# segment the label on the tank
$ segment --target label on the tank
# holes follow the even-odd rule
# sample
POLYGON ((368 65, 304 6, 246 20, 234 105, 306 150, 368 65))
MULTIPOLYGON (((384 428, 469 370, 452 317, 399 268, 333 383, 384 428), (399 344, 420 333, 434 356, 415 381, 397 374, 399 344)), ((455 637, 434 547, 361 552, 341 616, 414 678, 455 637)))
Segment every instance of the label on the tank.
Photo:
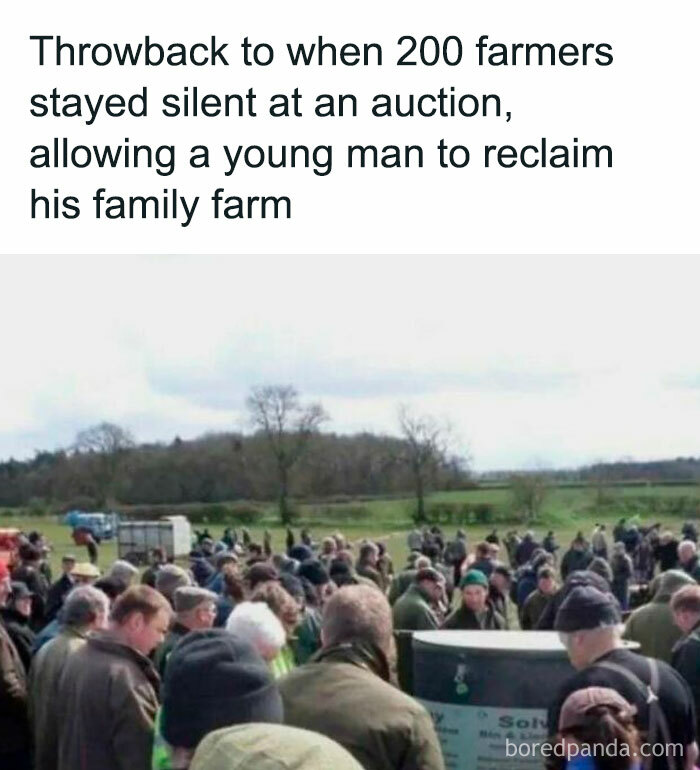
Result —
POLYGON ((431 715, 442 747, 446 770, 541 770, 542 758, 536 747, 547 739, 547 712, 543 709, 518 709, 476 705, 454 705, 419 699, 431 715))

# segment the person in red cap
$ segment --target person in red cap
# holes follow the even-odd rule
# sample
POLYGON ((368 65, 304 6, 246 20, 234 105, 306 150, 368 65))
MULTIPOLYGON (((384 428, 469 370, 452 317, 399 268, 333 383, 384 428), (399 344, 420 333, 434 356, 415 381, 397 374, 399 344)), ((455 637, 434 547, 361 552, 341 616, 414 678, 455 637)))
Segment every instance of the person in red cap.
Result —
MULTIPOLYGON (((28 714, 28 700, 26 674, 18 652, 1 621, 0 623, 0 767, 16 770, 29 770, 31 766, 30 752, 31 738, 28 714)), ((0 607, 4 607, 12 590, 9 570, 6 564, 0 560, 0 607)))

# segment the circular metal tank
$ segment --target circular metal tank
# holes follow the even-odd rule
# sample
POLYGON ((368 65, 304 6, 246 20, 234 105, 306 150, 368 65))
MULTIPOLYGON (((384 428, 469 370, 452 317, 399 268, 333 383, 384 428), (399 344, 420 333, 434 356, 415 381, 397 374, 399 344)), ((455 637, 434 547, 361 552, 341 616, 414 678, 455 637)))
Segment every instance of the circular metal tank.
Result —
POLYGON ((542 757, 513 755, 516 746, 531 746, 547 739, 547 710, 560 685, 575 672, 555 631, 431 631, 415 633, 413 637, 413 684, 415 697, 430 711, 442 746, 447 770, 513 770, 542 768, 542 757), (507 742, 512 746, 507 753, 507 742))

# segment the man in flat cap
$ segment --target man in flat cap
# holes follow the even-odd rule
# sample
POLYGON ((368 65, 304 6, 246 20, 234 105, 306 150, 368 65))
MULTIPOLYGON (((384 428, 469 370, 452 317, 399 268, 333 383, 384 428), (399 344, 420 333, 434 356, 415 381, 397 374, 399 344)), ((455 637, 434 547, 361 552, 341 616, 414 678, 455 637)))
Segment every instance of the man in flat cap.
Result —
POLYGON ((216 615, 216 605, 217 595, 213 592, 206 589, 194 586, 184 586, 176 589, 173 595, 173 603, 175 614, 174 621, 168 634, 156 652, 154 658, 155 665, 162 678, 164 674, 168 657, 175 646, 185 635, 194 630, 212 628, 216 615))

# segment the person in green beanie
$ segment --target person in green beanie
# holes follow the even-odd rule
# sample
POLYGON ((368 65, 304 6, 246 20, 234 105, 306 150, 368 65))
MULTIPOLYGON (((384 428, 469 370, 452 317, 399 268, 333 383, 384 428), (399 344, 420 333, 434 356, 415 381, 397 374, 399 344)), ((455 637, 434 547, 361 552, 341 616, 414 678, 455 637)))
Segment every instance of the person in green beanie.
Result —
POLYGON ((449 630, 503 630, 507 627, 505 620, 499 613, 495 611, 488 599, 488 580, 485 574, 479 570, 471 569, 462 578, 459 585, 462 595, 461 605, 446 618, 442 628, 449 630))

